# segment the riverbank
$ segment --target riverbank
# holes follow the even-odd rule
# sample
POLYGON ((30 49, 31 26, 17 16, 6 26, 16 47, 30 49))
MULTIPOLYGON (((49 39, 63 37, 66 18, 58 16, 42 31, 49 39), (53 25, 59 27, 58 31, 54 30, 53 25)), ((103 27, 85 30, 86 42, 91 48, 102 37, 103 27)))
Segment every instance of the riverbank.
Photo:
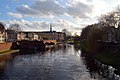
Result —
POLYGON ((11 54, 19 52, 19 50, 2 50, 4 51, 0 51, 0 56, 3 55, 7 54, 11 54))
POLYGON ((81 43, 80 46, 80 48, 84 51, 86 51, 84 52, 90 55, 96 59, 104 64, 112 66, 118 70, 115 70, 115 73, 120 75, 120 62, 119 64, 120 60, 120 57, 119 50, 116 50, 116 46, 115 48, 114 45, 109 47, 114 47, 112 48, 107 47, 110 45, 107 45, 103 47, 100 46, 102 45, 96 45, 98 46, 93 48, 95 49, 91 48, 89 48, 85 43, 81 43), (99 50, 98 48, 99 46, 99 50))
POLYGON ((116 54, 102 53, 98 53, 100 54, 96 54, 95 58, 101 62, 105 64, 110 65, 116 68, 117 70, 116 69, 115 73, 120 75, 120 62, 119 64, 120 60, 120 54, 116 54))

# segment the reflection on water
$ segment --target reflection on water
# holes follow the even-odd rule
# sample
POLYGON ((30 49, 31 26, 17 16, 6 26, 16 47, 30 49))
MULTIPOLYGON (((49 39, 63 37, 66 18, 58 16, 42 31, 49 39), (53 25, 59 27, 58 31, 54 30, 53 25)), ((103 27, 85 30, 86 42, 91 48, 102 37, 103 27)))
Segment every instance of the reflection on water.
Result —
MULTIPOLYGON (((90 71, 88 67, 90 66, 87 66, 86 68, 85 61, 81 59, 84 58, 80 56, 81 52, 80 50, 77 51, 75 50, 73 45, 59 45, 54 48, 50 49, 45 52, 42 52, 34 54, 26 54, 18 55, 6 61, 6 60, 0 63, 0 80, 104 80, 106 79, 102 79, 102 77, 96 74, 95 73, 95 77, 91 77, 90 71), (2 68, 1 66, 2 64, 2 68)), ((94 66, 94 64, 91 64, 91 66, 94 66)))
POLYGON ((99 66, 95 63, 95 59, 92 59, 94 58, 90 55, 88 55, 82 51, 81 53, 82 59, 84 63, 85 64, 87 69, 89 70, 91 77, 92 78, 96 79, 100 74, 100 66, 99 66))
POLYGON ((107 65, 101 62, 94 58, 93 57, 93 56, 89 54, 91 53, 87 53, 83 51, 82 50, 81 55, 83 57, 80 57, 84 59, 82 59, 84 63, 86 66, 86 67, 89 71, 92 78, 96 79, 96 77, 100 75, 106 78, 106 80, 120 80, 120 76, 115 73, 116 69, 113 67, 109 65, 107 65))

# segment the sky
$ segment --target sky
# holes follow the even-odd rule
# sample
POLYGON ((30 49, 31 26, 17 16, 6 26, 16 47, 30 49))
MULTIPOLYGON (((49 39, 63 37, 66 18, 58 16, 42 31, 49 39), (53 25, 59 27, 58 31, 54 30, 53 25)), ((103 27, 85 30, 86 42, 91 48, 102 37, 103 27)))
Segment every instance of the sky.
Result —
POLYGON ((0 22, 3 22, 4 25, 5 23, 5 27, 8 28, 10 24, 14 24, 15 23, 19 24, 23 31, 45 31, 49 30, 49 25, 52 24, 54 32, 55 31, 63 31, 61 30, 66 29, 69 31, 73 34, 75 33, 80 34, 80 33, 82 29, 83 28, 88 25, 93 24, 98 22, 98 18, 103 14, 106 14, 111 11, 115 9, 119 4, 120 6, 120 0, 0 0, 0 22))

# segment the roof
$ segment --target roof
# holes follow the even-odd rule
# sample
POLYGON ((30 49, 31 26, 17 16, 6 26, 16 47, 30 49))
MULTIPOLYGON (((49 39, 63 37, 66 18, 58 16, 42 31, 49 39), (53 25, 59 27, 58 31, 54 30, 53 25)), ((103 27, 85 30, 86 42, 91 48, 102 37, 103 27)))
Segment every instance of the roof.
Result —
POLYGON ((20 32, 31 33, 31 32, 36 33, 52 33, 57 31, 51 31, 53 32, 49 31, 18 31, 20 32))
POLYGON ((4 25, 0 22, 0 31, 4 31, 5 29, 4 25))
POLYGON ((65 33, 53 31, 20 31, 18 32, 29 33, 60 33, 64 34, 65 33))
POLYGON ((9 33, 16 33, 16 31, 7 29, 6 32, 9 33))

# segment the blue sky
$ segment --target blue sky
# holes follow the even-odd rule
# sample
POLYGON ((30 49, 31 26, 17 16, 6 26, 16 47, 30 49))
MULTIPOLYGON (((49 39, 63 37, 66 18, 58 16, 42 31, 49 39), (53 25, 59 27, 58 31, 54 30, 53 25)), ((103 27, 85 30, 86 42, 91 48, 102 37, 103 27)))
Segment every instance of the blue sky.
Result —
POLYGON ((120 4, 120 0, 0 0, 0 21, 7 25, 5 26, 8 28, 10 24, 12 24, 16 23, 20 25, 23 30, 48 30, 49 28, 49 24, 52 23, 53 25, 53 29, 57 31, 61 31, 62 29, 66 29, 73 33, 77 32, 80 33, 82 28, 83 28, 87 25, 92 24, 97 22, 97 19, 102 15, 100 14, 105 14, 113 10, 120 4))
POLYGON ((16 13, 17 11, 16 12, 16 7, 23 5, 21 4, 25 4, 29 5, 33 3, 32 1, 34 0, 0 0, 0 9, 1 7, 0 12, 0 20, 12 20, 17 19, 17 18, 9 16, 10 15, 7 15, 8 12, 12 12, 16 13))

